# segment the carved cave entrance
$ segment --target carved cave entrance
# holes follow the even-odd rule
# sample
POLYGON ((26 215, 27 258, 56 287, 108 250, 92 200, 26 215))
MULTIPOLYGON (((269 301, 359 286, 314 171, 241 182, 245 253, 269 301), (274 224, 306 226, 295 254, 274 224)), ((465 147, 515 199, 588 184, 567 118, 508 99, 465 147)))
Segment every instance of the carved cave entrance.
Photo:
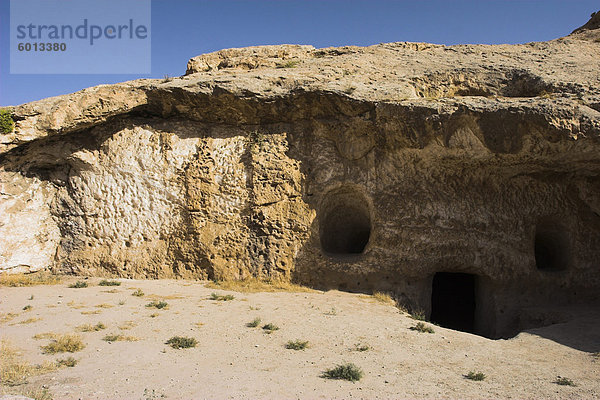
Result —
POLYGON ((459 273, 439 272, 434 275, 432 286, 431 309, 431 314, 430 318, 431 322, 438 324, 443 327, 470 333, 475 333, 476 288, 476 276, 471 274, 459 273))
POLYGON ((537 269, 545 271, 560 271, 566 269, 569 261, 568 242, 568 238, 564 229, 558 225, 546 223, 538 225, 536 230, 534 248, 535 260, 537 269))
POLYGON ((349 188, 342 188, 328 193, 321 206, 320 231, 321 248, 327 253, 337 255, 361 254, 365 250, 371 235, 371 217, 367 199, 359 191, 349 188))

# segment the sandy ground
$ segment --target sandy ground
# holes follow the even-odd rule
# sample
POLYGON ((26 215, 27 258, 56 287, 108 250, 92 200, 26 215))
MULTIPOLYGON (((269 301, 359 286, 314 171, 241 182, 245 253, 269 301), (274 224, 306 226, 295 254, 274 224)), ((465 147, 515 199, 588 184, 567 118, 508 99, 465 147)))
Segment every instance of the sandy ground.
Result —
POLYGON ((591 309, 570 322, 524 332, 509 340, 494 340, 437 327, 432 335, 409 330, 417 322, 393 306, 381 303, 368 296, 333 291, 302 293, 238 293, 206 288, 205 283, 167 280, 151 281, 122 280, 119 287, 95 286, 100 279, 89 279, 90 288, 72 289, 66 285, 0 288, 2 317, 11 312, 18 315, 2 323, 0 336, 22 350, 22 358, 32 363, 55 360, 71 355, 79 361, 76 366, 29 378, 29 384, 1 389, 16 392, 45 386, 55 399, 257 399, 296 399, 503 398, 591 399, 600 397, 600 359, 592 354, 600 350, 599 310, 591 309), (80 334, 87 347, 73 354, 44 355, 40 348, 50 339, 34 340, 33 335, 47 332, 74 333, 81 324, 105 323, 107 329, 80 334), (321 378, 322 371, 343 362, 353 362, 364 370, 364 377, 357 383, 321 378), (198 341, 198 347, 175 350, 164 343, 174 335, 195 337, 198 341), (281 328, 268 335, 262 329, 245 327, 256 316, 281 328), (285 342, 295 339, 309 340, 310 348, 298 351, 286 349, 285 342), (137 337, 138 341, 107 342, 101 339, 106 335, 119 333, 137 337), (484 372, 488 377, 479 383, 462 376, 472 370, 484 372), (145 307, 153 299, 165 299, 169 309, 158 310, 145 307), (213 292, 235 295, 232 301, 216 301, 208 299, 213 292), (572 379, 576 386, 562 386, 553 382, 558 375, 572 379), (130 294, 138 287, 146 296, 136 298, 130 294), (356 351, 356 344, 369 345, 369 351, 356 351), (21 309, 27 305, 33 306, 28 312, 21 309), (40 320, 22 324, 31 318, 40 320))

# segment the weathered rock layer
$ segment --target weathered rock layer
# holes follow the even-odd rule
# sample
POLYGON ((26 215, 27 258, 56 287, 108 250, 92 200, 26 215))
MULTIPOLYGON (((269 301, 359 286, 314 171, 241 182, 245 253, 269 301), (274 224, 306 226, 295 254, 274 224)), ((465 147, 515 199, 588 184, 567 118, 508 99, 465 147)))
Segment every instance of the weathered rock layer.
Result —
POLYGON ((291 279, 316 286, 369 291, 388 290, 409 307, 432 313, 447 276, 461 280, 476 304, 470 330, 494 337, 510 334, 540 318, 529 307, 598 299, 600 277, 600 36, 593 20, 572 35, 548 42, 509 46, 462 45, 449 47, 420 43, 392 43, 362 48, 354 47, 315 49, 309 46, 272 46, 225 50, 191 59, 185 77, 163 80, 142 80, 104 86, 14 107, 17 130, 0 138, 1 223, 0 266, 5 271, 51 269, 67 272, 128 277, 238 279, 248 277, 291 279))

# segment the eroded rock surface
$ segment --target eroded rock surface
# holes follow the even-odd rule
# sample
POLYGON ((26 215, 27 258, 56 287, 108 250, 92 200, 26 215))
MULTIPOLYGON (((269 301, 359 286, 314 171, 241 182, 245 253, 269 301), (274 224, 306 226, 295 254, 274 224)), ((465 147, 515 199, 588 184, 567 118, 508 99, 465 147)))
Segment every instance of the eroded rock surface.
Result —
POLYGON ((161 80, 141 80, 92 88, 15 107, 16 131, 1 137, 0 267, 7 272, 48 268, 73 273, 130 277, 237 279, 253 276, 269 279, 292 279, 316 286, 369 291, 388 290, 409 307, 431 313, 447 280, 457 278, 476 307, 466 329, 494 337, 514 332, 525 324, 524 309, 545 304, 597 300, 600 278, 600 38, 596 17, 567 37, 548 42, 513 45, 473 45, 445 46, 422 43, 391 43, 374 46, 318 49, 289 45, 224 50, 190 59, 185 77, 161 80))

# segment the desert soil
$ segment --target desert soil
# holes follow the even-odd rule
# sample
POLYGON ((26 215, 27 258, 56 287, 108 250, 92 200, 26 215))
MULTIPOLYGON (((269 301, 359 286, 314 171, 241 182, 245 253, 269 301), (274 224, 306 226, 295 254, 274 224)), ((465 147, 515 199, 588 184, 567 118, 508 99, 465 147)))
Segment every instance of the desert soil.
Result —
POLYGON ((56 399, 258 399, 297 399, 504 398, 590 399, 600 397, 600 360, 595 352, 600 351, 600 312, 596 309, 582 310, 571 321, 524 332, 509 340, 495 340, 434 326, 434 334, 409 330, 418 322, 392 305, 382 303, 369 296, 335 291, 244 293, 206 288, 206 282, 174 280, 121 280, 121 287, 96 286, 100 279, 89 279, 87 288, 68 288, 70 281, 55 285, 0 288, 2 317, 1 338, 20 350, 22 360, 36 364, 72 356, 78 360, 77 365, 29 378, 27 384, 2 388, 4 393, 22 393, 44 387, 56 399), (50 355, 43 354, 40 347, 49 343, 51 339, 34 339, 33 335, 45 333, 78 333, 86 346, 79 352, 50 355), (327 369, 351 361, 365 372, 359 382, 326 379, 320 376, 327 369), (199 342, 195 348, 175 349, 164 343, 175 335, 193 337, 199 342), (309 348, 297 351, 284 348, 287 341, 296 339, 309 340, 309 348), (107 329, 91 332, 78 332, 79 325, 101 323, 107 329), (109 342, 102 340, 108 334, 122 334, 139 340, 109 342), (470 371, 482 371, 487 377, 482 381, 471 381, 463 376, 470 371), (164 300, 169 304, 165 310, 145 307, 151 300, 164 300), (577 386, 561 386, 554 382, 558 376, 570 378, 577 386), (210 300, 211 293, 234 295, 231 301, 210 300), (261 327, 265 323, 276 324, 280 328, 268 335, 261 327), (261 326, 252 329, 245 325, 256 317, 261 318, 261 326), (137 288, 146 294, 141 297, 131 296, 137 288), (356 345, 366 345, 370 350, 358 351, 356 345))

